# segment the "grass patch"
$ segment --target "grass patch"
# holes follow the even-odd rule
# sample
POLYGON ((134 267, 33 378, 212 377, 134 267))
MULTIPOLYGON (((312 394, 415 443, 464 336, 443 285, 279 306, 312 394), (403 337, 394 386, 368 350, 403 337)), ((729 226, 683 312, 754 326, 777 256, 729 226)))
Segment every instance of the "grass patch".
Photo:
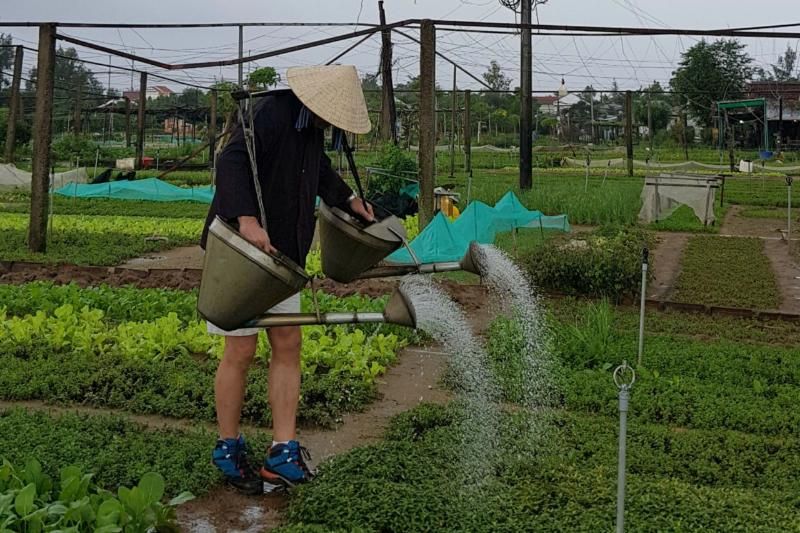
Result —
MULTIPOLYGON (((209 209, 208 205, 195 202, 164 202, 129 200, 69 198, 53 196, 53 212, 56 216, 61 215, 98 215, 144 217, 181 218, 194 218, 205 219, 209 209)), ((19 198, 12 202, 6 203, 0 203, 0 212, 15 213, 30 213, 30 198, 19 198)))
POLYGON ((691 208, 685 205, 680 206, 670 217, 664 220, 652 223, 648 227, 655 230, 666 231, 703 233, 718 234, 726 213, 731 206, 725 206, 721 207, 715 203, 714 207, 715 223, 710 225, 704 226, 702 222, 696 216, 691 208))
POLYGON ((28 215, 6 213, 0 215, 0 260, 30 261, 52 263, 70 263, 82 265, 113 265, 133 257, 199 242, 203 221, 198 219, 107 216, 56 215, 52 220, 52 228, 49 234, 46 254, 32 253, 27 250, 28 215), (148 240, 154 237, 165 237, 166 240, 148 240))
POLYGON ((735 237, 727 238, 697 236, 690 239, 684 253, 681 272, 677 280, 672 299, 676 301, 735 307, 762 309, 773 309, 779 307, 781 300, 780 292, 768 258, 764 253, 764 244, 760 239, 735 237))
MULTIPOLYGON (((776 219, 786 221, 787 217, 787 208, 763 208, 753 207, 751 208, 744 208, 739 212, 740 216, 748 218, 757 218, 776 219)), ((797 211, 793 209, 793 220, 797 221, 797 211)))

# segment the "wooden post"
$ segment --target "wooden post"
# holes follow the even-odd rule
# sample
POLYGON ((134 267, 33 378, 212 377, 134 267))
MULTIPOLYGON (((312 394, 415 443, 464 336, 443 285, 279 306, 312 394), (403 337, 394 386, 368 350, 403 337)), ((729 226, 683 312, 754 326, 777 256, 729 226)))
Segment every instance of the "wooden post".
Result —
MULTIPOLYGON (((521 61, 520 110, 520 146, 519 183, 520 189, 530 189, 532 185, 532 63, 532 43, 531 30, 527 28, 521 31, 521 61)), ((521 24, 531 24, 533 0, 521 0, 521 24)))
POLYGON ((42 253, 46 252, 49 203, 49 194, 53 100, 54 90, 56 25, 52 23, 44 23, 39 26, 36 96, 36 105, 33 124, 33 144, 31 194, 31 206, 28 239, 29 251, 42 253))
POLYGON ((131 144, 131 125, 130 121, 131 103, 129 97, 124 97, 125 103, 125 135, 126 147, 130 148, 131 144))
POLYGON ((464 94, 464 106, 463 129, 463 138, 465 154, 465 171, 470 173, 472 169, 471 164, 471 122, 470 109, 471 91, 467 89, 464 94))
POLYGON ((147 72, 141 72, 140 77, 140 85, 137 106, 137 129, 136 152, 135 169, 141 169, 142 167, 144 152, 146 108, 147 72))
POLYGON ((215 156, 217 116, 217 107, 218 97, 216 89, 211 89, 209 97, 210 107, 210 111, 208 131, 209 153, 209 160, 212 171, 212 185, 214 182, 215 156))
POLYGON ((76 88, 76 94, 74 108, 73 131, 75 135, 82 135, 82 85, 78 85, 76 88))
POLYGON ((730 121, 730 117, 727 108, 725 111, 725 122, 728 148, 729 152, 729 164, 731 173, 735 172, 735 164, 734 157, 735 159, 734 148, 734 129, 730 121))
POLYGON ((456 129, 456 119, 457 97, 457 71, 455 65, 453 68, 453 83, 451 103, 450 153, 450 177, 454 177, 455 165, 455 151, 456 129))
POLYGON ((435 90, 435 27, 431 20, 426 19, 421 22, 420 69, 419 138, 419 165, 420 171, 419 222, 421 230, 432 220, 434 212, 435 155, 436 133, 435 90))
MULTIPOLYGON (((381 113, 381 129, 380 127, 381 138, 385 141, 391 141, 396 144, 397 142, 397 129, 396 125, 397 121, 396 107, 394 97, 392 71, 392 53, 391 30, 382 31, 381 38, 382 38, 381 59, 382 102, 381 113)), ((383 5, 383 0, 378 1, 379 8, 380 24, 385 26, 386 22, 386 17, 383 5)))
POLYGON ((10 95, 9 110, 6 135, 4 159, 6 163, 13 163, 16 140, 16 127, 17 121, 21 115, 20 107, 20 89, 24 50, 22 46, 15 46, 14 66, 10 95))
POLYGON ((633 128, 632 97, 632 93, 629 89, 625 94, 625 116, 626 126, 625 130, 626 134, 626 146, 627 170, 629 178, 633 176, 633 158, 634 154, 633 149, 633 128))

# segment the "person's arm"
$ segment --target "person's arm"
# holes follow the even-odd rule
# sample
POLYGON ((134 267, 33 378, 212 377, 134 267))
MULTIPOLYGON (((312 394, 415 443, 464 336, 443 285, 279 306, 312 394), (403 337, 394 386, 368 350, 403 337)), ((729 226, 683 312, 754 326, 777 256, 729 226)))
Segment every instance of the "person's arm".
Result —
POLYGON ((318 194, 327 205, 339 207, 347 206, 353 212, 368 221, 374 220, 374 214, 371 205, 356 197, 351 189, 338 174, 334 171, 329 157, 323 153, 321 157, 319 182, 318 189, 318 194))

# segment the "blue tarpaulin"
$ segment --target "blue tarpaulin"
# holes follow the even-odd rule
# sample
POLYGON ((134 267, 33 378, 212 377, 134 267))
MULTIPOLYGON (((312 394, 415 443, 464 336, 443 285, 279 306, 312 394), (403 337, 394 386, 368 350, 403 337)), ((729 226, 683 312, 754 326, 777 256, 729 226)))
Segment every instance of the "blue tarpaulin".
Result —
MULTIPOLYGON (((471 241, 487 244, 493 243, 497 233, 509 231, 519 228, 531 228, 554 229, 562 231, 570 231, 567 215, 545 216, 540 211, 528 210, 513 192, 510 191, 493 207, 479 201, 472 202, 458 218, 452 222, 440 212, 426 228, 411 242, 410 246, 422 263, 460 260, 466 252, 471 241)), ((407 249, 402 248, 388 257, 388 261, 399 263, 414 263, 407 249)))
POLYGON ((158 201, 164 202, 171 201, 190 201, 211 204, 214 192, 211 186, 188 188, 182 188, 156 178, 147 178, 147 179, 128 181, 118 181, 95 184, 85 184, 71 183, 54 191, 57 194, 68 197, 87 198, 97 198, 158 201))

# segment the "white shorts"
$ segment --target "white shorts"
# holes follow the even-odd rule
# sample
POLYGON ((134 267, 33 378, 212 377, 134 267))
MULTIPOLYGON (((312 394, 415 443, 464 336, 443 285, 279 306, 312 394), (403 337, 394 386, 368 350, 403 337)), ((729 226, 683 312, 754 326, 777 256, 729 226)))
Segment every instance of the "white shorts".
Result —
MULTIPOLYGON (((301 309, 301 303, 300 292, 268 309, 267 313, 299 313, 301 309)), ((249 336, 257 334, 265 328, 246 328, 228 331, 222 329, 207 321, 207 331, 211 334, 229 336, 249 336)))

